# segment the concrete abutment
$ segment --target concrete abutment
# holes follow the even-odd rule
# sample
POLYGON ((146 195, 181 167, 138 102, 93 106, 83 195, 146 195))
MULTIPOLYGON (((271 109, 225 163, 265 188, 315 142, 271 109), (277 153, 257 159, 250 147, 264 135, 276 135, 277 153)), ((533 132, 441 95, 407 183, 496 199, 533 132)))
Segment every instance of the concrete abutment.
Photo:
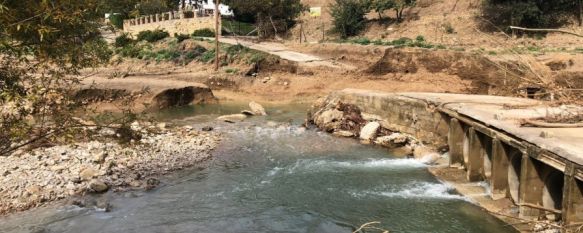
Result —
POLYGON ((544 219, 554 221, 562 220, 562 224, 568 229, 570 225, 583 226, 583 144, 579 137, 583 134, 582 129, 544 129, 533 127, 521 127, 518 122, 522 119, 542 117, 545 111, 531 107, 541 104, 533 100, 503 97, 426 93, 387 93, 364 90, 347 89, 328 96, 327 102, 341 102, 357 106, 373 120, 379 122, 383 128, 412 135, 424 143, 438 148, 447 145, 449 157, 447 163, 451 172, 456 172, 460 178, 472 182, 485 181, 490 187, 490 200, 503 201, 512 207, 505 213, 521 218, 533 220, 544 219), (507 106, 519 106, 514 108, 507 106))

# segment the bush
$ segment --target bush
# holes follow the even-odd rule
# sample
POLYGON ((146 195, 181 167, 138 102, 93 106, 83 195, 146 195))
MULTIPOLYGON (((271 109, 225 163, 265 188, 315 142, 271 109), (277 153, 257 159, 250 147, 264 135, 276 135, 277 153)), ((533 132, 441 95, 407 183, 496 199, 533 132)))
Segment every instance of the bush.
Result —
POLYGON ((206 63, 210 62, 210 61, 214 60, 215 56, 215 50, 213 49, 214 50, 209 50, 203 53, 201 57, 200 56, 199 61, 206 63))
POLYGON ((123 29, 123 19, 124 19, 122 15, 118 14, 111 14, 109 17, 109 21, 115 28, 119 29, 123 29))
POLYGON ((194 31, 192 34, 193 37, 215 37, 215 34, 213 30, 208 28, 203 28, 205 29, 199 29, 194 31))
POLYGON ((186 34, 179 34, 175 33, 174 37, 176 38, 178 43, 179 43, 185 40, 190 38, 190 36, 186 34))
POLYGON ((369 45, 371 42, 368 38, 364 37, 360 38, 358 38, 352 41, 354 43, 362 45, 369 45))
POLYGON ((117 47, 124 47, 133 43, 134 43, 134 41, 131 37, 131 35, 127 33, 123 33, 123 34, 115 38, 114 46, 117 47))
POLYGON ((150 30, 142 31, 138 33, 137 37, 137 41, 142 41, 144 40, 151 43, 156 42, 165 38, 169 37, 169 33, 163 30, 162 30, 157 29, 152 31, 150 30))
POLYGON ((425 40, 424 36, 420 35, 419 34, 416 38, 416 41, 419 42, 424 42, 425 40))
POLYGON ((559 27, 567 23, 572 16, 578 9, 576 1, 570 0, 554 0, 550 1, 530 0, 523 0, 519 1, 513 0, 485 0, 482 9, 482 14, 486 20, 481 26, 485 29, 496 30, 500 29, 507 30, 509 26, 516 26, 538 28, 552 28, 559 27), (497 27, 492 27, 492 24, 497 27))
POLYGON ((369 10, 369 6, 365 1, 357 0, 335 0, 335 3, 331 7, 331 14, 333 18, 333 31, 339 33, 342 38, 346 38, 352 36, 358 35, 366 26, 366 21, 365 16, 369 10))

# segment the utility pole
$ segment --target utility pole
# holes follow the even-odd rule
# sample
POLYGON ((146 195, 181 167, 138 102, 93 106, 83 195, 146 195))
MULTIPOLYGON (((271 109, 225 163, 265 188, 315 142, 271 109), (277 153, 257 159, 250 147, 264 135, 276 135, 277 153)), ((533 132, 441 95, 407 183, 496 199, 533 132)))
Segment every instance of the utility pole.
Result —
POLYGON ((219 0, 214 0, 215 2, 215 10, 214 14, 215 20, 215 46, 216 44, 215 53, 215 71, 218 71, 219 69, 219 43, 220 27, 220 20, 219 3, 220 5, 219 0))

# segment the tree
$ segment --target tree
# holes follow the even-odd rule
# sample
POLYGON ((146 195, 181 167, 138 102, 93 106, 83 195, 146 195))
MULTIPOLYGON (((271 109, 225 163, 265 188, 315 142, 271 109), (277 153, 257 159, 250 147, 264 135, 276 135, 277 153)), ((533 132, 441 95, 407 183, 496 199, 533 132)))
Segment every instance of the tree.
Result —
POLYGON ((80 69, 99 65, 109 60, 111 53, 108 49, 107 44, 102 38, 99 30, 101 17, 99 0, 47 0, 43 1, 31 0, 22 0, 18 1, 0 1, 0 107, 0 156, 37 141, 55 138, 67 139, 68 130, 73 130, 76 123, 72 111, 78 103, 69 95, 73 85, 79 81, 76 77, 80 69))
POLYGON ((375 10, 378 14, 379 16, 379 20, 381 20, 383 19, 382 14, 387 10, 392 9, 396 6, 394 0, 373 0, 371 4, 371 8, 375 10))
POLYGON ((295 20, 306 8, 301 2, 300 0, 255 0, 251 1, 231 0, 223 0, 222 2, 227 5, 237 13, 252 15, 255 17, 255 23, 260 33, 259 34, 264 37, 268 37, 283 32, 285 32, 295 24, 295 20))
POLYGON ((393 0, 394 2, 393 8, 396 12, 396 16, 398 21, 402 21, 403 17, 403 13, 406 8, 409 8, 415 6, 416 2, 416 0, 393 0))
POLYGON ((333 18, 333 30, 338 33, 339 33, 342 38, 348 38, 346 37, 357 35, 360 31, 364 29, 366 25, 366 21, 365 16, 369 10, 370 6, 368 1, 356 0, 335 0, 335 3, 331 5, 330 10, 331 15, 333 18))
POLYGON ((516 26, 537 28, 558 27, 567 23, 579 10, 578 5, 582 1, 566 0, 555 0, 551 1, 533 0, 485 0, 482 9, 482 15, 488 21, 482 26, 486 26, 493 24, 501 28, 508 28, 508 26, 516 26))

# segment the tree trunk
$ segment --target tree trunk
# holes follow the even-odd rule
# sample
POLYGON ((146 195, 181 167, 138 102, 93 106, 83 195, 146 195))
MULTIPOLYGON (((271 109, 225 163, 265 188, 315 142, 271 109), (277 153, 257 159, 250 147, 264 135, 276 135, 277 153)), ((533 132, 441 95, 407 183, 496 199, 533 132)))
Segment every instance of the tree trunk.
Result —
POLYGON ((181 3, 181 7, 180 5, 181 9, 183 9, 184 11, 185 7, 185 0, 182 0, 181 3))

